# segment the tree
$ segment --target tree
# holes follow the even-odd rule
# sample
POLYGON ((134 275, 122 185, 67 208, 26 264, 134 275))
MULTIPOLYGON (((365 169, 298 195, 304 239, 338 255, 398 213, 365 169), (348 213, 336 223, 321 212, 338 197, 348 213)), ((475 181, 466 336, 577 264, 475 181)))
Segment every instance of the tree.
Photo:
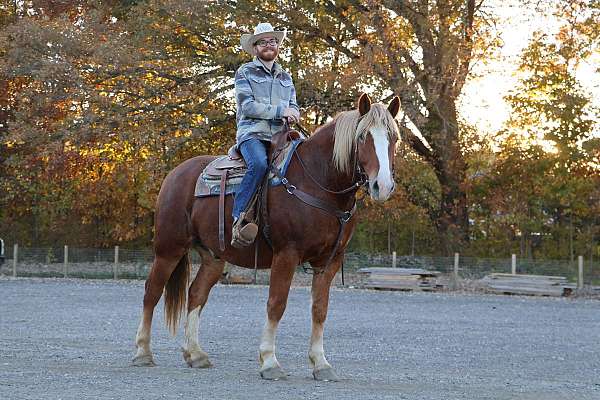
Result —
MULTIPOLYGON (((97 246, 126 241, 146 244, 150 241, 154 202, 163 177, 178 163, 197 154, 221 154, 235 139, 235 105, 232 93, 234 71, 251 57, 239 51, 239 36, 265 20, 288 29, 289 40, 283 45, 280 60, 293 76, 303 110, 303 125, 312 130, 340 111, 352 108, 358 93, 365 90, 382 101, 393 94, 401 95, 404 116, 400 122, 404 144, 396 161, 399 192, 383 207, 369 205, 363 216, 374 229, 357 231, 357 247, 385 251, 394 240, 407 244, 416 221, 423 236, 431 237, 430 251, 452 252, 471 239, 479 243, 468 250, 483 253, 515 241, 520 232, 544 232, 564 242, 565 226, 572 226, 575 248, 582 239, 597 237, 593 214, 598 202, 596 170, 600 159, 598 140, 590 135, 595 110, 573 74, 578 60, 597 50, 598 2, 574 1, 560 3, 554 12, 565 24, 557 37, 539 35, 523 58, 521 86, 509 98, 514 107, 513 118, 502 134, 503 144, 490 144, 461 119, 456 105, 473 63, 490 57, 497 44, 492 26, 494 9, 473 0, 328 1, 288 0, 272 3, 254 0, 199 2, 195 0, 139 0, 81 1, 32 0, 1 3, 0 54, 0 193, 0 223, 23 238, 97 246), (554 144, 554 154, 522 137, 524 132, 554 144), (408 234, 386 234, 394 227, 408 234)), ((524 253, 536 253, 530 237, 522 245, 524 253)))
MULTIPOLYGON (((235 5, 244 10, 260 10, 260 16, 276 19, 292 31, 297 42, 310 44, 307 58, 321 61, 324 54, 332 54, 334 61, 332 71, 343 71, 356 79, 355 88, 368 88, 382 94, 391 91, 400 95, 404 112, 416 131, 405 130, 406 138, 413 148, 433 169, 440 188, 436 206, 428 209, 429 215, 442 239, 442 247, 447 254, 468 240, 468 215, 465 186, 466 182, 466 165, 460 142, 460 131, 456 103, 469 72, 472 61, 489 52, 488 47, 495 43, 490 36, 481 11, 482 2, 477 3, 473 0, 406 0, 398 1, 374 0, 366 2, 350 1, 335 2, 327 0, 319 2, 298 1, 281 3, 276 6, 263 6, 257 1, 240 1, 235 5), (318 52, 319 47, 325 45, 329 53, 318 52)), ((333 88, 345 86, 334 81, 333 88)), ((249 26, 253 21, 245 21, 249 26)))
MULTIPOLYGON (((3 180, 2 204, 15 204, 3 218, 4 224, 30 216, 36 223, 24 225, 36 231, 23 236, 32 238, 57 236, 51 225, 69 220, 74 230, 82 223, 96 233, 93 246, 137 239, 149 240, 155 199, 163 176, 181 161, 195 155, 223 151, 234 139, 233 103, 227 92, 233 87, 232 76, 240 61, 233 50, 237 34, 219 34, 218 27, 223 18, 218 9, 192 1, 111 2, 103 4, 91 1, 82 2, 62 11, 42 7, 4 27, 2 34, 9 45, 3 55, 0 68, 11 84, 11 100, 7 107, 13 118, 1 143, 15 154, 1 161, 7 172, 3 180), (38 179, 50 171, 54 172, 45 180, 38 179)), ((89 235, 77 239, 90 241, 89 235)))
MULTIPOLYGON (((583 90, 576 76, 576 68, 597 46, 597 36, 587 29, 592 20, 599 20, 598 8, 588 8, 585 2, 573 2, 556 8, 564 23, 556 35, 551 35, 545 32, 536 32, 529 45, 523 52, 519 69, 520 78, 516 88, 506 97, 513 111, 505 129, 498 135, 500 150, 489 189, 493 193, 496 187, 508 208, 495 208, 504 216, 511 218, 525 247, 531 246, 531 232, 552 234, 559 246, 548 250, 557 255, 569 254, 573 259, 575 250, 575 236, 592 236, 585 239, 586 243, 593 242, 594 228, 585 224, 596 224, 590 211, 597 209, 598 189, 598 163, 594 161, 597 140, 592 135, 598 128, 598 108, 593 105, 590 95, 583 90)), ((531 249, 526 249, 524 255, 532 255, 531 249)))

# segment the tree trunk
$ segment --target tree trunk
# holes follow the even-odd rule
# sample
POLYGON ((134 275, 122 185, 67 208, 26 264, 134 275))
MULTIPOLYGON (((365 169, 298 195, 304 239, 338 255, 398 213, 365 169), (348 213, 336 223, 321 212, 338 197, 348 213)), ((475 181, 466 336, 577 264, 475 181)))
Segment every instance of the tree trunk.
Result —
POLYGON ((464 176, 464 171, 456 170, 453 171, 447 166, 441 171, 442 175, 438 177, 441 187, 441 194, 439 214, 438 218, 434 222, 441 241, 443 251, 446 255, 450 255, 456 252, 460 252, 462 247, 468 240, 468 234, 469 228, 468 223, 467 202, 466 193, 461 188, 462 184, 460 176, 464 176))
POLYGON ((469 241, 469 229, 467 199, 465 190, 466 172, 466 163, 459 144, 457 115, 452 98, 437 102, 436 107, 429 110, 429 118, 422 130, 425 134, 432 149, 428 159, 433 168, 440 185, 441 195, 439 202, 439 208, 434 215, 430 215, 439 235, 442 251, 447 256, 462 250, 463 245, 469 241))

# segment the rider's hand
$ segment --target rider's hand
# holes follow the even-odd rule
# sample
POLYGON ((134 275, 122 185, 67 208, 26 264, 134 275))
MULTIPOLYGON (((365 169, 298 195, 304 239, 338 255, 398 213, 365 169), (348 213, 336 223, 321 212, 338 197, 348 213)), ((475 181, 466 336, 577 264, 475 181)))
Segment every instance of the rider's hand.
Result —
POLYGON ((287 119, 288 123, 291 124, 299 121, 299 113, 296 109, 288 107, 283 111, 283 115, 282 116, 287 119))

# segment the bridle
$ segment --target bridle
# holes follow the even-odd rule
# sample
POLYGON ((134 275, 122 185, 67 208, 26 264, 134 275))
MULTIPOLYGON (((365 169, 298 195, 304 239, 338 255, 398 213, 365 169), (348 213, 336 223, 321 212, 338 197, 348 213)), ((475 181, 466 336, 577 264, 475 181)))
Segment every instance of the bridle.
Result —
MULTIPOLYGON (((353 169, 352 184, 350 187, 337 191, 329 189, 321 185, 310 173, 298 153, 294 149, 294 153, 306 175, 322 190, 328 193, 337 195, 338 194, 345 194, 359 189, 364 186, 368 194, 369 190, 369 182, 368 177, 363 168, 358 162, 358 140, 354 146, 354 164, 353 169), (356 175, 358 178, 355 182, 356 175)), ((296 125, 305 136, 310 136, 308 131, 298 123, 296 125)), ((283 129, 290 129, 286 121, 283 129)))
POLYGON ((361 165, 358 162, 358 143, 356 143, 354 151, 354 163, 352 181, 352 185, 347 188, 337 191, 329 189, 321 185, 310 173, 301 158, 299 154, 294 150, 293 156, 295 155, 299 162, 303 170, 308 177, 322 190, 328 193, 337 195, 349 193, 353 191, 356 191, 365 185, 368 192, 368 177, 361 165), (358 175, 358 179, 354 180, 358 175))
MULTIPOLYGON (((312 269, 314 274, 319 274, 324 272, 329 266, 339 248, 343 234, 344 228, 356 211, 356 198, 354 197, 353 205, 351 209, 345 211, 327 202, 309 194, 299 189, 294 185, 273 165, 269 168, 280 180, 287 192, 306 204, 313 207, 318 208, 336 217, 339 223, 339 228, 335 246, 324 267, 318 270, 313 268, 304 268, 307 269, 312 269)), ((323 192, 338 195, 353 193, 353 197, 361 187, 366 186, 368 192, 368 177, 358 161, 358 140, 354 147, 354 166, 351 186, 341 190, 333 190, 325 187, 312 176, 297 151, 298 145, 293 151, 292 157, 296 156, 303 171, 323 192)), ((284 128, 290 130, 286 121, 284 128)))

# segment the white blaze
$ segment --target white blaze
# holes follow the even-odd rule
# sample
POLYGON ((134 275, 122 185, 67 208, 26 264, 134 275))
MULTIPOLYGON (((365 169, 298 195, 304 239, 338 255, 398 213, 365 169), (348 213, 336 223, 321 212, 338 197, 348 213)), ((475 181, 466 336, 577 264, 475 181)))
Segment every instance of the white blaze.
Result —
POLYGON ((386 200, 390 195, 394 187, 391 168, 390 167, 389 153, 388 152, 389 142, 387 128, 382 127, 371 128, 371 134, 373 138, 375 149, 379 164, 379 171, 376 179, 379 189, 378 200, 386 200))

